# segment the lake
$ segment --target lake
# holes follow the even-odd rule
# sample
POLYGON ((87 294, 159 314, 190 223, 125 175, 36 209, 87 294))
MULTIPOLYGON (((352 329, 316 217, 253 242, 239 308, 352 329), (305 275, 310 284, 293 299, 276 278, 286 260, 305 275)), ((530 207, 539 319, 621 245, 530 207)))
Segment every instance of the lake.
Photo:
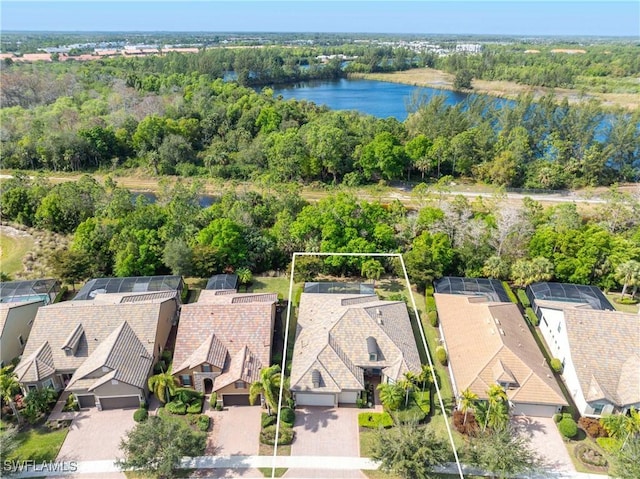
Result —
MULTIPOLYGON (((403 122, 407 117, 407 107, 416 93, 428 99, 441 94, 445 97, 445 104, 454 105, 467 99, 470 94, 445 90, 394 83, 370 80, 350 79, 341 79, 336 81, 316 81, 273 87, 275 95, 281 95, 285 99, 308 100, 320 105, 325 105, 334 110, 354 110, 381 118, 393 117, 403 122)), ((511 101, 495 98, 496 102, 501 106, 511 101)))

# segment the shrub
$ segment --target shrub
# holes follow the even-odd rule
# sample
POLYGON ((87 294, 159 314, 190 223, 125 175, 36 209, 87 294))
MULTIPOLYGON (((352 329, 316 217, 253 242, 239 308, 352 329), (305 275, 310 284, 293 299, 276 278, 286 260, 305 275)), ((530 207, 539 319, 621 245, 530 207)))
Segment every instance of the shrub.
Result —
POLYGON ((426 287, 425 294, 425 298, 426 308, 427 312, 434 311, 436 310, 435 300, 433 296, 434 292, 434 288, 433 285, 430 285, 426 287))
POLYGON ((366 408, 367 406, 367 402, 365 399, 361 398, 357 398, 356 402, 356 406, 359 408, 366 408))
POLYGON ((539 320, 535 313, 531 307, 527 307, 526 310, 526 314, 529 321, 533 326, 538 326, 539 322, 539 320))
POLYGON ((619 440, 614 438, 606 437, 598 437, 596 440, 597 444, 605 451, 612 454, 617 452, 620 448, 621 444, 619 440))
POLYGON ((424 413, 428 415, 430 413, 431 403, 431 392, 432 391, 428 390, 423 392, 414 392, 414 398, 416 403, 424 413))
POLYGON ((153 368, 154 374, 160 374, 167 371, 166 363, 162 360, 159 360, 154 366, 154 370, 153 368))
POLYGON ((183 403, 174 401, 171 401, 165 405, 166 410, 170 413, 173 414, 181 415, 185 415, 187 411, 187 405, 183 403))
POLYGON ((519 300, 522 305, 526 308, 530 307, 531 305, 529 300, 525 292, 525 290, 521 289, 517 289, 516 293, 519 300))
POLYGON ((202 411, 202 400, 198 400, 190 403, 187 407, 186 412, 190 414, 200 414, 202 411))
POLYGON ((562 414, 558 413, 557 413, 553 415, 553 419, 555 423, 559 423, 562 420, 563 416, 562 414))
POLYGON ((263 429, 267 427, 275 424, 278 418, 274 415, 269 415, 266 413, 262 413, 261 424, 261 426, 263 429))
POLYGON ((295 413, 292 409, 288 408, 282 408, 280 412, 280 415, 281 421, 289 424, 293 425, 295 421, 295 413))
POLYGON ((430 311, 428 314, 428 318, 429 322, 432 327, 437 327, 438 325, 438 318, 437 311, 430 311))
POLYGON ((172 359, 172 353, 170 350, 166 349, 162 351, 161 356, 162 362, 163 360, 165 364, 167 364, 171 363, 172 359))
POLYGON ((183 401, 189 403, 193 402, 196 399, 200 399, 204 398, 202 393, 190 388, 180 387, 182 388, 176 388, 174 396, 179 398, 183 401))
POLYGON ((578 429, 576 422, 573 419, 565 417, 558 424, 558 428, 562 435, 567 438, 572 438, 576 436, 578 429))
POLYGON ((447 363, 448 356, 446 351, 444 347, 440 346, 438 346, 435 351, 436 360, 442 364, 442 365, 446 365, 447 363))
POLYGON ((552 370, 556 373, 561 373, 563 369, 563 366, 561 361, 557 358, 552 358, 550 362, 550 366, 552 370))
POLYGON ((293 398, 289 397, 286 400, 287 407, 293 409, 295 409, 295 401, 293 398))
POLYGON ((594 438, 606 437, 608 436, 607 432, 598 419, 587 417, 581 417, 578 422, 579 427, 584 430, 589 437, 594 438))
POLYGON ((80 410, 78 402, 74 394, 70 394, 67 399, 62 411, 65 412, 79 411, 80 410))
MULTIPOLYGON (((264 444, 271 445, 275 445, 276 429, 277 425, 272 425, 263 429, 260 433, 260 442, 264 444)), ((284 426, 279 428, 278 441, 278 445, 287 445, 292 443, 294 438, 294 432, 292 428, 284 426)))
POLYGON ((393 420, 389 413, 385 412, 381 413, 370 413, 360 413, 358 416, 358 424, 360 427, 373 428, 375 429, 380 428, 388 428, 393 426, 393 420))
POLYGON ((392 416, 396 424, 419 424, 426 418, 426 414, 415 403, 414 407, 407 409, 402 410, 394 411, 392 416))
POLYGON ((210 420, 209 416, 203 414, 196 417, 198 418, 197 422, 197 428, 201 431, 206 432, 209 428, 210 424, 210 420))
POLYGON ((216 392, 212 392, 211 394, 210 401, 209 400, 211 409, 215 409, 215 408, 217 404, 217 394, 216 392))
POLYGON ((506 281, 502 281, 502 284, 511 302, 518 304, 518 299, 509 285, 506 281))
POLYGON ((222 411, 223 409, 223 405, 221 403, 217 403, 215 408, 217 412, 218 411, 222 411))
POLYGON ((138 408, 134 413, 133 418, 135 422, 142 422, 148 419, 148 413, 147 409, 142 408, 138 408))

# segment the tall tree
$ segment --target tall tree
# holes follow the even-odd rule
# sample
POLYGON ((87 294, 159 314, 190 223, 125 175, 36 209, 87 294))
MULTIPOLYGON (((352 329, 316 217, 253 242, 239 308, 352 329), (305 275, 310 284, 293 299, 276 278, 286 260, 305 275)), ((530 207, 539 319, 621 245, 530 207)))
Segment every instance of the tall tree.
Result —
POLYGON ((281 382, 281 366, 276 364, 261 370, 259 380, 251 384, 250 388, 249 399, 251 404, 254 404, 258 396, 262 395, 266 404, 268 414, 271 415, 273 411, 277 411, 279 393, 281 382))
POLYGON ((14 399, 15 395, 20 392, 20 384, 13 370, 13 366, 9 365, 0 369, 0 396, 4 402, 10 406, 14 415, 20 424, 20 417, 14 399))
POLYGON ((178 379, 174 377, 170 370, 151 376, 148 380, 148 385, 149 389, 162 403, 166 403, 170 402, 172 397, 179 385, 178 379))
POLYGON ((160 479, 167 479, 176 477, 176 472, 183 457, 194 457, 204 455, 207 439, 206 433, 193 430, 183 421, 176 418, 157 416, 151 416, 147 420, 137 424, 120 442, 120 448, 124 453, 124 458, 117 460, 118 466, 125 470, 136 470, 160 479))
POLYGON ((407 479, 423 479, 436 478, 437 474, 432 471, 434 467, 444 464, 450 457, 449 449, 446 443, 424 428, 414 425, 402 425, 389 429, 380 429, 376 434, 373 445, 372 459, 380 461, 380 469, 385 472, 390 472, 407 479))
POLYGON ((399 409, 405 396, 405 390, 397 384, 382 383, 378 385, 380 400, 386 410, 393 411, 399 409))
POLYGON ((625 296, 628 286, 633 286, 632 298, 636 294, 637 290, 640 285, 640 262, 633 260, 628 261, 620 264, 616 267, 615 277, 623 286, 621 294, 622 299, 625 296))
POLYGON ((461 392, 460 396, 459 401, 460 410, 464 413, 463 425, 466 424, 467 416, 469 410, 474 409, 475 405, 478 400, 478 396, 468 388, 461 392))
POLYGON ((361 275, 369 280, 373 280, 373 285, 375 289, 375 281, 378 280, 385 270, 381 263, 377 260, 371 259, 362 263, 361 270, 361 275))

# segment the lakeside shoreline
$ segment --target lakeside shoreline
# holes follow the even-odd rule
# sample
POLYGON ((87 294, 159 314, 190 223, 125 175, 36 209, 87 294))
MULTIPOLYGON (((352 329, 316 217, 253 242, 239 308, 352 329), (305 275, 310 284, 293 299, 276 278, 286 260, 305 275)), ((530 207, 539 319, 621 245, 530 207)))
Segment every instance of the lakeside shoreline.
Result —
MULTIPOLYGON (((600 102, 604 108, 611 109, 620 108, 631 111, 640 110, 640 95, 629 93, 602 93, 564 88, 551 88, 521 84, 514 82, 499 80, 489 80, 472 79, 472 90, 463 90, 462 93, 471 93, 482 94, 503 99, 516 100, 519 94, 532 93, 535 101, 547 94, 552 93, 560 100, 567 98, 570 104, 579 104, 593 99, 600 102)), ((423 87, 442 90, 457 91, 453 86, 454 75, 442 71, 429 68, 417 68, 408 70, 388 73, 350 73, 347 78, 354 79, 361 79, 403 84, 418 87, 423 87)))

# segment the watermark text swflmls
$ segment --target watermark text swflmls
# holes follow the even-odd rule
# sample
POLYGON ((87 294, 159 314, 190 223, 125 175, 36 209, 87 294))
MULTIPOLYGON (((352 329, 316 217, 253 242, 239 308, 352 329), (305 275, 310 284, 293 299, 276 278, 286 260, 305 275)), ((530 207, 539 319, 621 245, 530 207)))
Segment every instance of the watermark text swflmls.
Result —
POLYGON ((78 468, 78 464, 77 461, 60 462, 50 461, 46 461, 26 460, 22 461, 16 460, 4 460, 2 466, 2 473, 30 472, 59 473, 68 473, 77 472, 78 468))

